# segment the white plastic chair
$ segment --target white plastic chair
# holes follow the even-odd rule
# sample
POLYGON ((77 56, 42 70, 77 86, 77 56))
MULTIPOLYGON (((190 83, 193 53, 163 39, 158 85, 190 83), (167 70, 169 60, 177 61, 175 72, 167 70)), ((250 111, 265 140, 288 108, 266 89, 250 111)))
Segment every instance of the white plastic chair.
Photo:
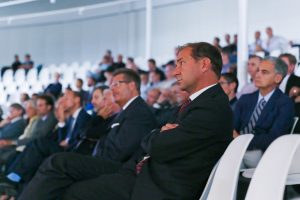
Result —
POLYGON ((238 137, 233 140, 227 148, 223 155, 212 171, 206 186, 199 200, 217 200, 215 199, 230 200, 235 199, 237 183, 240 169, 243 157, 246 151, 249 144, 253 137, 253 134, 246 134, 238 137))
POLYGON ((24 83, 26 79, 25 70, 23 69, 18 69, 15 74, 14 76, 15 82, 18 86, 23 84, 24 83))
POLYGON ((300 135, 284 135, 275 140, 268 148, 264 154, 255 170, 247 192, 245 200, 282 200, 283 198, 285 186, 289 171, 291 170, 298 173, 300 172, 299 167, 299 160, 300 150, 299 146, 300 142, 300 135), (292 167, 293 159, 295 158, 294 165, 292 167), (298 166, 297 170, 295 166, 298 166))
POLYGON ((293 134, 294 132, 294 130, 298 122, 299 118, 300 117, 294 117, 294 122, 292 128, 290 132, 290 134, 293 134))
POLYGON ((2 81, 3 85, 7 86, 11 84, 14 80, 13 73, 12 69, 7 69, 4 73, 2 79, 2 81))

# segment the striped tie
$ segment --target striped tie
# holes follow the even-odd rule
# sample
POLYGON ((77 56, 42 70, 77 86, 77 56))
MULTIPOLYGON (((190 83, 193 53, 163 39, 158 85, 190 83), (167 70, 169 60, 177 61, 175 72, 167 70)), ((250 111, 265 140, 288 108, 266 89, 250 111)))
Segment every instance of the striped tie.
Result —
POLYGON ((252 132, 254 132, 254 128, 259 117, 266 103, 266 101, 262 98, 259 102, 255 108, 253 113, 247 126, 242 130, 241 130, 240 134, 254 133, 252 132))

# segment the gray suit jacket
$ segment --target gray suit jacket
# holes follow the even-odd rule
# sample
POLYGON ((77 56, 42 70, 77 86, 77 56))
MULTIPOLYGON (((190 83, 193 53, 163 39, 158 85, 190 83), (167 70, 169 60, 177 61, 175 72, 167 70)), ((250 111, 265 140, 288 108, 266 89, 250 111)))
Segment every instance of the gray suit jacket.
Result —
POLYGON ((13 140, 18 138, 23 132, 26 126, 26 123, 24 119, 22 118, 21 118, 16 121, 12 123, 10 123, 1 128, 0 129, 0 139, 9 139, 13 140))
POLYGON ((23 139, 19 139, 16 141, 17 145, 17 146, 29 144, 28 143, 31 141, 38 138, 44 137, 48 135, 52 132, 54 128, 57 123, 57 119, 55 117, 53 112, 50 112, 45 120, 42 120, 42 118, 39 118, 35 124, 33 126, 32 130, 29 134, 29 137, 27 137, 23 139))

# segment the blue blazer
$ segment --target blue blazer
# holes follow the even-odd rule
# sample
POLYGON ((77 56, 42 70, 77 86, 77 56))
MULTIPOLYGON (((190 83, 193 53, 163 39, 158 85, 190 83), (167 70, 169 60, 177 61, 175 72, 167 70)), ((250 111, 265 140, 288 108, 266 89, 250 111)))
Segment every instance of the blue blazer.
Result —
MULTIPOLYGON (((288 134, 291 127, 292 127, 294 114, 294 104, 292 100, 286 95, 281 92, 277 87, 274 92, 262 111, 255 126, 254 131, 254 137, 248 148, 250 150, 256 149, 265 150, 269 145, 273 141, 278 137, 284 134, 288 134)), ((247 125, 256 106, 258 100, 259 94, 258 90, 256 92, 249 94, 243 95, 238 101, 235 108, 234 113, 234 128, 238 133, 247 125)))
MULTIPOLYGON (((72 132, 71 137, 69 141, 69 146, 68 150, 70 150, 74 148, 77 144, 77 143, 80 139, 80 134, 85 130, 85 126, 89 123, 88 122, 91 118, 92 117, 88 114, 86 112, 84 109, 81 109, 74 125, 72 132)), ((67 122, 65 126, 66 127, 59 128, 58 131, 58 138, 59 142, 65 139, 67 135, 68 126, 67 122)))

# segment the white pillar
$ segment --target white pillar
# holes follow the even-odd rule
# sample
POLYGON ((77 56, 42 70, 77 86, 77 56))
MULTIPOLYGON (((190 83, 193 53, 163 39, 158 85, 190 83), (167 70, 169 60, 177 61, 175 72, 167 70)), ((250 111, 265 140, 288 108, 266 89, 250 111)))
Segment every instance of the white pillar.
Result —
POLYGON ((247 82, 247 70, 246 66, 248 58, 248 45, 247 26, 247 22, 248 0, 238 0, 238 45, 237 70, 237 74, 240 86, 239 89, 241 89, 243 85, 247 82))
POLYGON ((146 32, 145 39, 145 58, 148 59, 151 57, 151 49, 152 29, 152 0, 146 0, 146 29, 145 34, 146 32))

